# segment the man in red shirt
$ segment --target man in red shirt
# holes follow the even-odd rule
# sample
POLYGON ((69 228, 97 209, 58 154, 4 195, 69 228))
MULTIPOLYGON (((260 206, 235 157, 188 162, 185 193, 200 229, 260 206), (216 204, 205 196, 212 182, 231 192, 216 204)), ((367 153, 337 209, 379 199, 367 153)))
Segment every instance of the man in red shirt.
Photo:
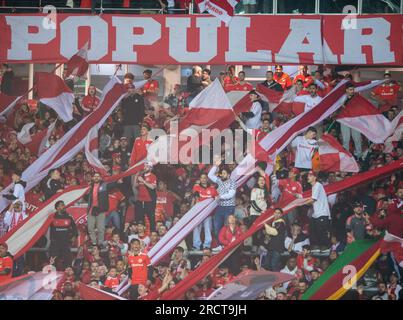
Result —
POLYGON ((82 108, 84 111, 84 116, 88 115, 89 114, 96 109, 100 101, 100 100, 96 95, 96 88, 94 85, 90 85, 88 89, 88 93, 83 99, 81 103, 82 107, 82 108))
POLYGON ((235 89, 239 82, 239 78, 235 76, 235 67, 234 65, 230 65, 228 68, 228 71, 226 76, 224 77, 223 82, 224 89, 226 92, 230 91, 235 90, 235 89))
MULTIPOLYGON (((303 192, 301 183, 297 179, 300 172, 297 168, 292 168, 289 172, 288 178, 284 179, 277 179, 275 175, 273 175, 273 184, 277 186, 281 193, 281 196, 278 202, 281 203, 292 201, 298 198, 302 198, 302 192, 303 192)), ((296 217, 297 209, 294 209, 287 214, 286 217, 290 225, 292 224, 296 217)))
POLYGON ((386 69, 384 76, 385 82, 381 85, 375 88, 370 94, 379 102, 379 108, 380 112, 385 112, 389 110, 393 106, 397 106, 397 98, 398 94, 401 90, 401 86, 395 81, 391 77, 391 73, 386 69))
POLYGON ((142 89, 144 97, 144 98, 150 102, 155 101, 157 100, 159 91, 159 84, 157 80, 152 79, 152 70, 148 69, 147 69, 143 71, 144 80, 148 80, 145 84, 142 89))
POLYGON ((5 243, 1 243, 0 246, 0 284, 5 281, 12 278, 13 263, 13 259, 11 255, 8 252, 8 245, 5 243))
POLYGON ((130 158, 130 164, 128 165, 132 166, 142 159, 146 158, 147 154, 147 150, 148 146, 154 141, 149 137, 148 133, 150 129, 148 125, 144 123, 141 127, 140 132, 140 137, 137 137, 134 142, 130 158))
POLYGON ((141 252, 141 247, 140 240, 136 239, 132 239, 130 242, 130 249, 127 255, 127 261, 129 269, 129 275, 131 279, 130 296, 131 300, 137 300, 138 296, 138 288, 140 284, 145 285, 148 279, 148 267, 151 263, 150 258, 145 254, 141 252))
POLYGON ((300 66, 299 69, 300 73, 293 79, 293 84, 295 85, 298 80, 301 80, 303 84, 304 88, 308 88, 310 84, 314 82, 314 81, 311 75, 309 74, 308 73, 308 67, 306 66, 300 66))
POLYGON ((156 176, 152 172, 152 162, 146 162, 143 170, 137 173, 134 177, 133 181, 133 185, 137 190, 137 200, 135 203, 135 212, 137 221, 144 221, 145 215, 147 215, 149 219, 150 223, 150 231, 156 231, 155 226, 155 216, 156 194, 157 180, 156 176))
MULTIPOLYGON (((200 177, 200 182, 194 185, 192 190, 193 194, 193 201, 192 206, 196 203, 204 200, 210 198, 215 198, 218 194, 216 188, 208 183, 208 178, 206 174, 202 174, 200 177)), ((200 236, 202 227, 204 227, 204 241, 203 248, 211 248, 212 236, 211 230, 212 228, 212 218, 213 217, 209 216, 200 224, 193 230, 193 250, 200 250, 202 242, 200 236)))
POLYGON ((283 66, 279 65, 276 65, 275 67, 275 71, 276 71, 273 77, 273 80, 280 84, 282 86, 283 90, 287 90, 291 88, 292 84, 292 82, 290 76, 286 73, 283 72, 283 66))
POLYGON ((155 213, 156 221, 172 220, 174 213, 174 202, 182 200, 178 195, 171 191, 167 189, 167 184, 163 181, 159 181, 158 184, 156 204, 156 209, 155 213))
POLYGON ((235 86, 235 90, 240 91, 249 91, 247 92, 254 90, 253 86, 249 82, 245 81, 246 75, 244 71, 240 71, 238 74, 239 80, 238 84, 235 86))

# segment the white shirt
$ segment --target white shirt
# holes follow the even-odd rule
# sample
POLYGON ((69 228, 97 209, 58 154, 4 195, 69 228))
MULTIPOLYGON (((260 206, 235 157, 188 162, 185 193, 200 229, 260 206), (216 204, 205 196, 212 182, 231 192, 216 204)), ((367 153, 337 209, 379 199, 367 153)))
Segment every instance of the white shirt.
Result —
POLYGON ((294 100, 294 102, 300 102, 305 103, 305 105, 304 112, 305 112, 312 109, 314 107, 320 102, 321 102, 322 98, 317 95, 314 97, 313 97, 310 95, 300 95, 302 96, 297 96, 294 100))
POLYGON ((314 151, 318 146, 318 142, 316 140, 312 139, 307 139, 303 136, 298 136, 292 141, 291 145, 292 147, 297 149, 296 152, 295 167, 297 168, 312 169, 312 158, 314 151))
POLYGON ((23 220, 27 218, 27 216, 24 210, 20 212, 10 211, 8 211, 5 213, 4 220, 3 220, 5 225, 6 225, 8 231, 12 230, 10 229, 13 218, 15 215, 15 223, 17 223, 20 218, 21 220, 21 215, 23 220))
POLYGON ((315 200, 313 204, 313 211, 312 218, 317 218, 321 217, 326 216, 330 218, 330 212, 328 200, 326 193, 322 184, 318 182, 317 182, 313 185, 312 190, 312 199, 314 199, 315 200))
POLYGON ((168 8, 174 8, 175 6, 175 0, 170 0, 166 1, 168 2, 168 8))
POLYGON ((262 107, 260 103, 261 102, 254 101, 256 102, 253 102, 250 112, 252 112, 254 113, 254 117, 248 119, 245 123, 246 127, 250 129, 258 129, 261 127, 262 123, 261 119, 262 111, 262 107))
POLYGON ((16 183, 15 185, 14 183, 13 195, 22 203, 23 211, 27 210, 26 209, 25 198, 25 192, 24 188, 20 183, 16 183))
MULTIPOLYGON (((302 253, 303 249, 302 247, 305 245, 310 245, 310 243, 309 238, 304 239, 306 240, 300 242, 294 243, 291 249, 293 251, 298 253, 302 253)), ((286 237, 284 243, 284 244, 287 251, 292 242, 292 238, 290 237, 286 237)))

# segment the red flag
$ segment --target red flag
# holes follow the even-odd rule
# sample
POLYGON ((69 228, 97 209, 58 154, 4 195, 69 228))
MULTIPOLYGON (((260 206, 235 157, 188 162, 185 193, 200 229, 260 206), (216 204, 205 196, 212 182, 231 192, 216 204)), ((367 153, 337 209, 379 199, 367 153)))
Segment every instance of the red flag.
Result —
POLYGON ((9 96, 2 93, 0 93, 0 116, 4 116, 13 109, 16 104, 21 97, 19 96, 9 96))
POLYGON ((55 110, 58 115, 64 122, 70 122, 73 118, 73 108, 72 104, 74 100, 74 96, 73 92, 69 89, 63 80, 58 76, 54 74, 45 72, 37 72, 35 75, 36 89, 36 93, 40 101, 55 110))
POLYGON ((358 131, 364 135, 371 141, 375 143, 383 143, 390 134, 392 127, 391 122, 384 117, 375 106, 366 99, 357 93, 347 104, 347 106, 337 115, 337 120, 342 124, 358 131))
POLYGON ((31 136, 29 131, 35 124, 33 123, 29 123, 23 126, 21 130, 17 135, 18 141, 30 150, 32 154, 38 155, 38 156, 42 154, 46 149, 46 144, 55 127, 56 121, 49 126, 49 127, 42 130, 32 135, 31 136))
POLYGON ((273 89, 268 88, 262 84, 257 84, 257 90, 269 104, 269 111, 272 112, 282 113, 290 117, 293 113, 293 101, 296 96, 293 90, 282 91, 278 91, 273 89))
POLYGON ((359 167, 352 154, 343 148, 343 146, 334 137, 329 134, 324 134, 318 142, 319 144, 319 155, 320 171, 329 171, 333 172, 337 171, 348 172, 359 172, 359 167))
POLYGON ((238 4, 240 0, 196 0, 196 4, 198 5, 200 13, 206 11, 228 24, 231 20, 234 15, 234 7, 238 4))
POLYGON ((94 127, 90 129, 86 138, 85 145, 85 154, 87 159, 89 163, 95 170, 96 171, 102 175, 103 177, 108 175, 108 173, 106 169, 99 159, 98 156, 98 127, 94 127))
POLYGON ((386 233, 380 246, 382 254, 383 253, 391 252, 398 265, 403 268, 403 239, 387 232, 386 233))
POLYGON ((88 41, 76 54, 71 57, 67 63, 67 70, 66 77, 70 76, 70 75, 74 76, 81 77, 85 76, 89 66, 87 52, 88 54, 88 41))

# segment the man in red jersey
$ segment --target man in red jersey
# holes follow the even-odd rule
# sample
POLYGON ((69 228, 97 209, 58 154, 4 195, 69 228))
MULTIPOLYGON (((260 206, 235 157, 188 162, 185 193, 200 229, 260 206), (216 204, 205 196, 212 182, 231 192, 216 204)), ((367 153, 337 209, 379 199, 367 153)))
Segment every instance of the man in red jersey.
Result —
MULTIPOLYGON (((209 198, 215 198, 218 194, 215 187, 208 183, 208 178, 206 174, 202 174, 200 177, 200 182, 194 185, 192 190, 193 192, 193 205, 198 202, 202 201, 209 198)), ((200 238, 201 230, 204 226, 204 241, 203 248, 211 248, 212 236, 211 230, 212 228, 212 218, 213 217, 209 216, 200 224, 194 229, 193 234, 193 250, 200 250, 202 242, 200 238)))
POLYGON ((130 243, 130 248, 127 254, 127 259, 129 270, 129 275, 131 280, 130 295, 130 299, 137 300, 138 296, 138 288, 140 284, 145 285, 147 281, 148 277, 148 267, 151 263, 150 258, 145 254, 141 252, 141 247, 140 240, 136 239, 132 239, 130 243))

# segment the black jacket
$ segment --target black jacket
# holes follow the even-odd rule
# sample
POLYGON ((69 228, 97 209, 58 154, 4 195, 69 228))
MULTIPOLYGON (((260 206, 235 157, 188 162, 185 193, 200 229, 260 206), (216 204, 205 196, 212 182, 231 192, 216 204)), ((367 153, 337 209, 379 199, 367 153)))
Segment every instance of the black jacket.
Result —
POLYGON ((76 237, 78 234, 76 225, 73 218, 65 211, 61 213, 56 212, 50 227, 50 240, 55 241, 61 243, 68 243, 73 236, 76 237))
POLYGON ((123 115, 123 119, 121 124, 124 126, 129 125, 138 125, 142 122, 145 115, 145 109, 144 98, 140 95, 136 93, 133 94, 129 94, 122 99, 121 104, 122 111, 123 115))
POLYGON ((263 246, 264 247, 269 251, 273 251, 282 252, 285 250, 284 245, 284 243, 286 235, 286 227, 284 219, 280 219, 276 221, 271 225, 276 229, 277 229, 278 234, 275 236, 270 236, 266 235, 263 231, 258 234, 258 244, 263 246))
POLYGON ((265 86, 266 86, 266 87, 276 91, 282 92, 284 91, 281 85, 277 82, 273 80, 270 84, 269 84, 267 80, 266 80, 261 84, 265 86))
POLYGON ((60 180, 50 179, 49 179, 46 184, 46 186, 44 190, 44 195, 46 200, 50 198, 57 193, 57 191, 64 188, 64 187, 61 181, 60 180))
MULTIPOLYGON (((119 184, 114 182, 115 183, 108 183, 101 181, 100 186, 98 190, 98 208, 99 212, 107 212, 109 209, 109 191, 115 188, 119 188, 119 184)), ((92 182, 88 196, 88 213, 91 210, 93 201, 93 191, 94 185, 92 182)))
POLYGON ((188 77, 187 82, 187 91, 189 92, 191 97, 194 97, 202 91, 204 87, 203 87, 202 83, 202 79, 203 78, 192 75, 188 77))

